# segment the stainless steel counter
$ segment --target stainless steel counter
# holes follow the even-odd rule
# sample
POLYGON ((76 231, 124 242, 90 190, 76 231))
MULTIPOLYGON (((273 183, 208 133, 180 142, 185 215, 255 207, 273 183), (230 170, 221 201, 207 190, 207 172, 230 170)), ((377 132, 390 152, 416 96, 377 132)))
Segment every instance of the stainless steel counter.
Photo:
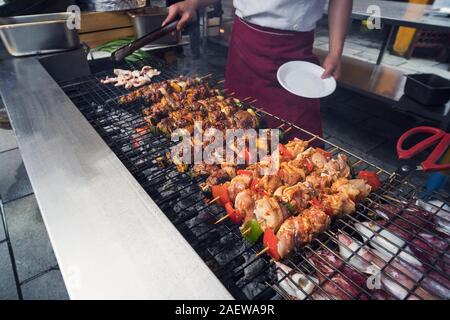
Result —
POLYGON ((22 156, 30 179, 69 294, 72 299, 232 299, 229 293, 131 175, 37 60, 32 58, 6 60, 0 62, 0 92, 15 131, 22 156))

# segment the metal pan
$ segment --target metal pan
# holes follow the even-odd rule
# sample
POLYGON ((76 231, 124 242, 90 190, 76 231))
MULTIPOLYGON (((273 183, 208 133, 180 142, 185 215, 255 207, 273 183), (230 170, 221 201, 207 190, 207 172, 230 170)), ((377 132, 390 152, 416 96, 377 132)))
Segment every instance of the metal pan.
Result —
POLYGON ((50 14, 19 16, 0 18, 0 36, 6 48, 11 55, 16 56, 20 56, 51 53, 74 49, 80 47, 80 40, 76 29, 68 29, 67 22, 72 13, 55 13, 50 14))

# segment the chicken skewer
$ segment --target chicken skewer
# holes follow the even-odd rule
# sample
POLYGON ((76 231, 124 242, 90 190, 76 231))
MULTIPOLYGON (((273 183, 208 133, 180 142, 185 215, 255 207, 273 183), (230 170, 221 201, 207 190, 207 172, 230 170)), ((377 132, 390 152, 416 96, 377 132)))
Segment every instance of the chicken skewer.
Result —
POLYGON ((311 207, 303 211, 300 215, 288 219, 284 222, 276 233, 271 229, 265 231, 264 238, 265 251, 268 251, 272 258, 276 260, 283 258, 291 252, 296 247, 302 247, 310 243, 316 237, 328 228, 333 218, 339 217, 345 214, 351 214, 355 212, 356 208, 356 204, 368 196, 372 189, 370 185, 365 181, 361 179, 351 179, 341 178, 333 183, 330 190, 332 194, 322 194, 319 201, 313 202, 311 207))
MULTIPOLYGON (((321 189, 314 188, 311 181, 300 182, 292 186, 286 185, 280 185, 274 193, 270 188, 275 189, 270 183, 262 185, 263 195, 258 188, 259 183, 254 183, 255 178, 240 176, 235 177, 228 187, 228 194, 236 209, 227 208, 227 217, 237 224, 244 222, 241 228, 243 235, 252 230, 251 242, 255 242, 263 232, 276 232, 288 219, 312 205, 319 209, 323 206, 327 208, 326 215, 342 212, 349 213, 355 211, 355 203, 345 196, 349 192, 355 200, 366 196, 355 193, 353 186, 362 188, 364 192, 368 192, 363 187, 367 185, 361 180, 353 180, 349 182, 343 177, 348 177, 350 173, 349 167, 346 163, 347 159, 343 155, 339 155, 337 159, 329 159, 323 163, 315 162, 322 176, 329 175, 331 179, 326 179, 331 185, 326 185, 321 189), (326 193, 340 191, 345 195, 335 194, 329 195, 326 193), (322 194, 326 195, 321 197, 322 202, 317 199, 322 194), (343 180, 348 182, 349 186, 343 180)), ((310 210, 304 215, 310 219, 319 218, 318 224, 327 229, 329 222, 327 218, 318 216, 317 210, 310 210)), ((306 232, 306 238, 303 242, 310 242, 315 233, 306 232)), ((289 223, 285 225, 287 230, 292 228, 289 223)), ((308 155, 316 154, 308 149, 308 155)), ((248 174, 253 172, 248 170, 248 174)), ((218 221, 223 221, 224 217, 218 221)), ((282 230, 280 234, 286 232, 282 230)))
POLYGON ((164 93, 178 92, 182 92, 188 89, 196 87, 204 83, 204 80, 209 77, 207 76, 200 78, 184 77, 182 76, 177 78, 173 79, 166 80, 148 85, 141 88, 123 96, 119 100, 119 104, 125 104, 133 102, 143 98, 145 102, 155 103, 159 102, 164 95, 164 93))

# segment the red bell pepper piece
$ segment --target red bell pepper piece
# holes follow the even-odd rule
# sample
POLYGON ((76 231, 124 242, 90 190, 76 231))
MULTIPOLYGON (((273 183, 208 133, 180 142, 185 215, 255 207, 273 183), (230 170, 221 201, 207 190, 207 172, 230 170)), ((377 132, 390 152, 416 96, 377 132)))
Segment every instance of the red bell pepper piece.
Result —
POLYGON ((256 178, 253 178, 251 182, 251 184, 250 188, 252 191, 256 191, 256 187, 258 184, 260 179, 256 178))
POLYGON ((279 143, 278 148, 280 153, 283 157, 284 158, 288 160, 292 159, 293 157, 293 155, 291 153, 284 145, 280 144, 279 143))
POLYGON ((268 248, 268 253, 273 259, 277 261, 281 258, 278 252, 278 240, 274 232, 270 229, 266 229, 264 232, 263 243, 266 248, 268 248))
POLYGON ((375 172, 367 171, 360 171, 358 174, 358 178, 361 179, 365 180, 372 188, 372 190, 374 190, 378 189, 381 185, 381 184, 380 180, 378 176, 375 172))
POLYGON ((261 179, 255 178, 253 178, 250 186, 250 190, 255 192, 261 195, 267 195, 267 192, 264 190, 258 188, 257 186, 260 180, 261 179))
POLYGON ((238 170, 237 173, 239 175, 246 175, 253 176, 253 171, 249 170, 238 170))
POLYGON ((302 165, 306 170, 308 174, 311 173, 314 169, 314 165, 310 158, 305 158, 303 161, 302 165))
POLYGON ((219 197, 218 201, 217 202, 222 205, 224 205, 229 202, 231 202, 228 193, 228 186, 225 184, 221 185, 215 185, 211 187, 211 189, 212 195, 214 199, 218 197, 219 197))
POLYGON ((243 218, 239 211, 233 208, 231 202, 229 202, 225 204, 225 208, 227 213, 228 214, 231 221, 235 224, 241 224, 243 218))

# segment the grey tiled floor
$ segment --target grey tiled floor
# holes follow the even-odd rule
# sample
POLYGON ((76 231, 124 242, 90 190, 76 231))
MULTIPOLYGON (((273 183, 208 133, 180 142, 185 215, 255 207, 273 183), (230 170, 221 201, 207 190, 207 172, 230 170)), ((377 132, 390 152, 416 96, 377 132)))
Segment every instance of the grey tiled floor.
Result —
POLYGON ((57 264, 49 239, 34 195, 31 195, 24 198, 8 203, 4 207, 6 218, 9 230, 9 234, 15 256, 19 279, 23 281, 57 264))
MULTIPOLYGON (((2 202, 7 225, 9 238, 16 267, 23 298, 28 299, 67 299, 68 297, 61 275, 57 267, 57 262, 44 225, 28 176, 24 167, 14 134, 8 125, 5 125, 5 115, 0 109, 0 119, 1 123, 0 136, 0 198, 2 202)), ((1 218, 0 221, 0 299, 18 299, 19 295, 14 278, 12 259, 8 247, 7 237, 1 218)))
POLYGON ((5 242, 0 245, 0 300, 11 299, 17 299, 18 297, 13 275, 10 258, 9 255, 7 245, 5 242))
POLYGON ((33 192, 18 148, 6 151, 0 153, 0 197, 4 203, 32 193, 33 192))

